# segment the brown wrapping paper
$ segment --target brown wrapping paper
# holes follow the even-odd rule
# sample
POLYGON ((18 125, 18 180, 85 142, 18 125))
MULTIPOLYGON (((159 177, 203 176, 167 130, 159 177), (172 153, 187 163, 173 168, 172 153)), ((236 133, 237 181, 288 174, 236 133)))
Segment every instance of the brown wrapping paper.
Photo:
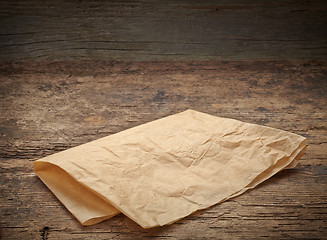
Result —
POLYGON ((84 225, 96 224, 121 212, 133 220, 144 228, 149 228, 172 223, 200 209, 204 209, 230 198, 238 195, 262 182, 281 170, 294 167, 299 158, 305 153, 306 141, 304 137, 288 132, 268 127, 251 124, 231 119, 221 118, 192 110, 189 110, 135 127, 40 159, 34 162, 34 171, 39 177, 75 217, 84 225))

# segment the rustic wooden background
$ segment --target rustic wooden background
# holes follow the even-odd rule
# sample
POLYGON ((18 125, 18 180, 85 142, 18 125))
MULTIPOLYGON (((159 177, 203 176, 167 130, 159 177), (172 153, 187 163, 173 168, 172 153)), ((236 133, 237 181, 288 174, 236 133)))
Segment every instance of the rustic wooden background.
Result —
POLYGON ((173 60, 244 59, 309 59, 325 58, 327 51, 327 0, 302 0, 298 1, 290 0, 206 0, 202 1, 190 0, 148 0, 108 1, 94 0, 90 1, 76 0, 65 1, 29 0, 8 1, 0 0, 0 59, 7 60, 21 60, 25 59, 42 60, 93 59, 124 60, 159 60, 168 59, 173 60))
POLYGON ((201 1, 47 1, 0 1, 0 239, 248 239, 327 239, 327 62, 326 1, 321 1, 201 1), (84 227, 68 212, 32 171, 32 162, 44 156, 153 120, 182 111, 189 108, 215 115, 273 127, 299 134, 308 138, 307 152, 295 169, 282 171, 256 188, 238 197, 194 214, 172 225, 145 230, 126 217, 120 215, 96 225, 84 227))

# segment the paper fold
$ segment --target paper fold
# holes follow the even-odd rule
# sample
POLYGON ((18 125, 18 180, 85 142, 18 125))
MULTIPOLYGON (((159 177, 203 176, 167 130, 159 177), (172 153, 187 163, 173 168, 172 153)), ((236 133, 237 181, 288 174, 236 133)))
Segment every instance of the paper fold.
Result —
POLYGON ((300 157, 304 154, 306 146, 306 138, 289 132, 272 128, 214 116, 192 110, 188 110, 181 113, 157 120, 48 156, 34 162, 34 171, 47 186, 76 218, 84 225, 91 225, 111 217, 121 212, 133 220, 144 228, 160 226, 174 222, 200 209, 206 208, 240 194, 249 189, 254 187, 283 169, 295 167, 300 157))

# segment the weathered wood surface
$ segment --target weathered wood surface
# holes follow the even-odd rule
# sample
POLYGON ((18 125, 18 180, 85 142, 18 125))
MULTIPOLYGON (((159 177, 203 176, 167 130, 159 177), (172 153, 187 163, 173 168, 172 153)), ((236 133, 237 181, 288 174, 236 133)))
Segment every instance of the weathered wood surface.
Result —
POLYGON ((173 0, 154 1, 144 0, 113 1, 95 0, 90 1, 74 0, 65 1, 23 0, 14 1, 0 0, 0 61, 31 59, 36 60, 63 60, 67 59, 102 60, 158 60, 169 59, 174 60, 247 59, 325 59, 327 54, 327 0, 315 0, 311 1, 303 0, 298 1, 290 0, 223 0, 219 1, 173 0))
POLYGON ((1 232, 3 239, 137 239, 151 237, 158 239, 255 239, 259 238, 278 239, 322 239, 327 237, 327 127, 326 123, 327 83, 326 79, 327 61, 255 62, 251 61, 239 62, 206 61, 202 62, 142 62, 98 62, 14 63, 0 65, 0 136, 1 196, 1 232), (300 134, 308 138, 307 154, 302 158, 295 169, 283 171, 252 190, 238 197, 194 214, 170 226, 144 230, 122 214, 94 226, 84 227, 68 212, 32 171, 32 161, 47 155, 156 119, 185 110, 189 108, 219 116, 233 118, 248 122, 262 124, 300 134))

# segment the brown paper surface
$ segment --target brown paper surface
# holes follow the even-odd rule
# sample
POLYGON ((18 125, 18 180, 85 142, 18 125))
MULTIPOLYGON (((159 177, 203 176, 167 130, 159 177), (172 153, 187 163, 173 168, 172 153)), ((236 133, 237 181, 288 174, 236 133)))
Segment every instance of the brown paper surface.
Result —
POLYGON ((172 223, 200 209, 204 209, 230 198, 238 195, 262 182, 283 169, 295 167, 299 158, 305 153, 306 139, 301 136, 288 132, 272 128, 214 116, 192 110, 188 110, 183 112, 144 124, 40 159, 34 162, 34 171, 47 186, 76 218, 84 225, 96 224, 121 212, 133 220, 144 228, 154 227, 172 223))

